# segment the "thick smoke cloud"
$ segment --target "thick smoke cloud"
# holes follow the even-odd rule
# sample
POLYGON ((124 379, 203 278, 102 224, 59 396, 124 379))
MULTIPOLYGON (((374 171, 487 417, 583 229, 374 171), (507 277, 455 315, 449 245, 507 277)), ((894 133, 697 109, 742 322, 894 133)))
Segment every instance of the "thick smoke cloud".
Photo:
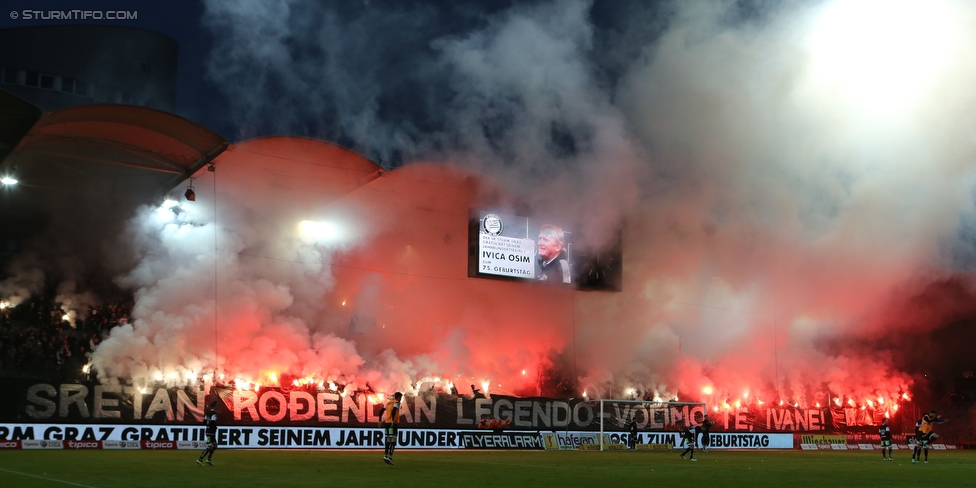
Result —
MULTIPOLYGON (((241 137, 272 133, 308 135, 346 143, 389 168, 426 161, 455 163, 485 174, 539 215, 575 222, 589 247, 600 248, 623 226, 623 291, 619 293, 539 291, 477 280, 450 282, 457 270, 432 264, 429 276, 406 276, 393 265, 369 268, 358 254, 370 249, 396 251, 397 262, 430 259, 431 250, 389 237, 410 231, 397 215, 435 224, 437 240, 463 242, 467 235, 445 223, 448 205, 418 197, 401 214, 376 202, 413 191, 394 186, 360 192, 338 204, 275 185, 262 168, 218 168, 217 212, 203 204, 178 213, 145 208, 126 235, 138 264, 119 283, 136 291, 135 321, 114 331, 92 360, 102 379, 143 384, 157 379, 177 385, 216 370, 268 385, 273 372, 380 391, 421 389, 421 382, 450 375, 463 386, 490 378, 494 390, 531 394, 556 391, 524 379, 569 380, 568 392, 620 397, 632 388, 649 397, 718 401, 748 399, 810 403, 842 398, 895 398, 914 387, 914 362, 899 352, 915 335, 971 319, 974 215, 971 128, 974 36, 963 28, 975 15, 966 4, 947 2, 943 19, 946 45, 919 44, 930 51, 908 51, 892 65, 876 45, 869 64, 892 75, 867 88, 838 72, 824 38, 846 38, 844 23, 832 23, 835 3, 732 5, 726 2, 678 2, 646 8, 639 4, 620 4, 617 10, 583 1, 480 5, 335 4, 295 0, 288 2, 208 2, 203 22, 215 35, 208 75, 225 92, 228 115, 240 122, 241 137), (292 227, 318 205, 370 218, 341 246, 301 242, 292 227), (493 310, 515 302, 532 311, 523 295, 542 296, 552 305, 519 321, 493 310), (420 307, 411 294, 419 285, 434 299, 420 307), (953 63, 935 63, 947 50, 953 63), (921 77, 909 62, 924 62, 921 77)), ((456 205, 490 202, 480 196, 445 199, 456 205)), ((213 201, 202 173, 197 202, 213 201)))

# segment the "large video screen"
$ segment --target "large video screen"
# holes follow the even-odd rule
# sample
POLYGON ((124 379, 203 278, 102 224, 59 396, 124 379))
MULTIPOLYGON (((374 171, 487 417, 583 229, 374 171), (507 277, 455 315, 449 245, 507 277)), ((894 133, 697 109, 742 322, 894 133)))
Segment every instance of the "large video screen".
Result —
POLYGON ((484 211, 479 214, 478 273, 484 274, 545 281, 552 283, 572 284, 572 233, 556 223, 551 223, 525 217, 520 217, 484 211))
POLYGON ((591 246, 596 242, 598 247, 585 247, 586 237, 576 232, 576 226, 552 219, 520 216, 486 209, 472 209, 468 232, 468 277, 546 283, 571 287, 581 290, 619 291, 623 289, 623 226, 612 235, 589 240, 591 246))

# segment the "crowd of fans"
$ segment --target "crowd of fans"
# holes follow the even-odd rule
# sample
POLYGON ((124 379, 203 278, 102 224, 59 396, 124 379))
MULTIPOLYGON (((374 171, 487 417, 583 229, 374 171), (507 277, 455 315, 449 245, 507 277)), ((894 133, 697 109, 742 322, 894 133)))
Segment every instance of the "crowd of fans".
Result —
POLYGON ((0 376, 13 377, 25 375, 55 378, 63 380, 80 380, 89 378, 88 366, 92 352, 113 327, 127 323, 132 304, 128 303, 115 303, 103 306, 90 307, 86 310, 76 312, 74 324, 69 321, 69 314, 51 297, 37 297, 25 301, 14 307, 8 306, 0 309, 0 376))

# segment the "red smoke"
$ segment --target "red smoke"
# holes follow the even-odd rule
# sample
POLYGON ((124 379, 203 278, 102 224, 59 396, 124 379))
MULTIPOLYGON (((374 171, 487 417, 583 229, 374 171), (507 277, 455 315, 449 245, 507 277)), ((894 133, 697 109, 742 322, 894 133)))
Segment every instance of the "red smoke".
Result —
POLYGON ((217 193, 217 268, 214 272, 213 184, 201 172, 196 203, 183 205, 182 225, 150 225, 157 214, 149 211, 136 238, 144 252, 142 264, 122 281, 136 288, 135 325, 118 327, 97 351, 93 362, 101 379, 146 384, 155 381, 177 384, 205 380, 212 371, 249 388, 291 381, 377 391, 447 389, 450 381, 464 394, 475 388, 520 395, 587 393, 588 398, 635 395, 652 398, 706 401, 710 407, 749 402, 827 403, 834 398, 893 402, 911 388, 911 379, 893 369, 887 354, 827 354, 805 341, 819 325, 812 317, 755 312, 765 300, 758 291, 734 290, 719 277, 701 280, 691 288, 701 297, 688 297, 689 290, 667 285, 667 276, 688 276, 703 259, 685 250, 648 252, 660 239, 641 240, 647 221, 633 214, 625 219, 623 292, 585 292, 530 282, 468 278, 468 210, 490 208, 512 212, 513 197, 488 178, 460 168, 435 164, 415 164, 381 174, 366 160, 330 144, 299 138, 267 138, 236 145, 220 157, 215 174, 217 193), (297 224, 300 220, 334 221, 340 230, 333 240, 304 243, 297 224))

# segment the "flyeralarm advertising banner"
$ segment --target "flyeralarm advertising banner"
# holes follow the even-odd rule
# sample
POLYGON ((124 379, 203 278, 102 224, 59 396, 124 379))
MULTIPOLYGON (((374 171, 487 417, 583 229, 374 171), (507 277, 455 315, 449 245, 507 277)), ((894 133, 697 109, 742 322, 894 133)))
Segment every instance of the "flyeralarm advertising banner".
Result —
POLYGON ((538 433, 516 432, 506 432, 474 431, 461 433, 462 446, 467 449, 497 450, 502 449, 535 450, 541 450, 545 448, 544 442, 542 436, 538 433))

